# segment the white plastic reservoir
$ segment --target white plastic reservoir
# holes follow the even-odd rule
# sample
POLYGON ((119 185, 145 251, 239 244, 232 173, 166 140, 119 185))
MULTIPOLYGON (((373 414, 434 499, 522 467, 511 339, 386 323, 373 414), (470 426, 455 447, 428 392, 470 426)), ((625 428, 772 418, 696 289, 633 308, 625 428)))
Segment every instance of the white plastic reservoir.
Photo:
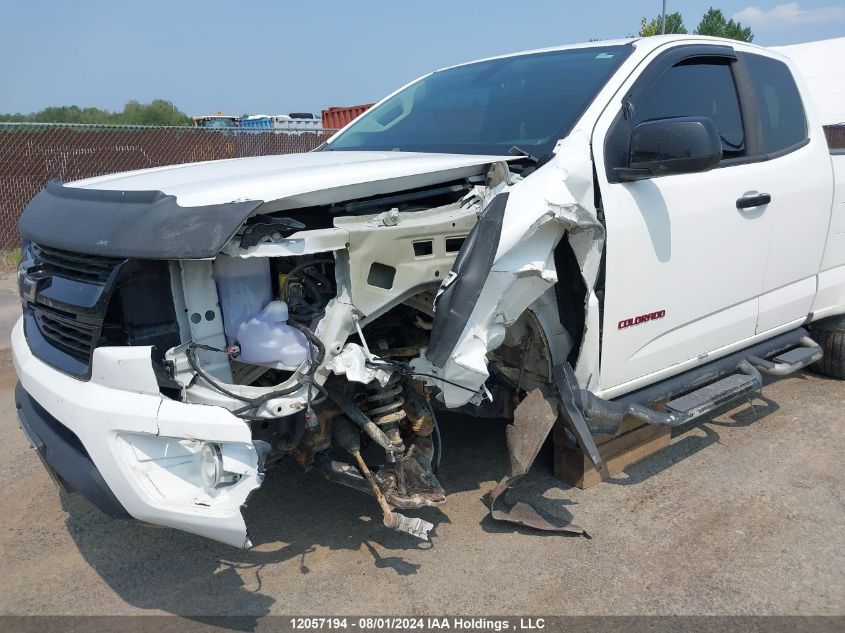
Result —
POLYGON ((300 331, 287 324, 288 314, 288 305, 283 301, 272 301, 262 310, 241 324, 236 337, 240 347, 239 361, 253 364, 264 365, 280 369, 293 370, 306 360, 308 351, 308 341, 300 331))
POLYGON ((259 257, 247 258, 219 256, 213 262, 214 274, 224 321, 224 329, 229 345, 238 338, 238 330, 241 324, 263 309, 272 299, 270 264, 268 259, 259 257))

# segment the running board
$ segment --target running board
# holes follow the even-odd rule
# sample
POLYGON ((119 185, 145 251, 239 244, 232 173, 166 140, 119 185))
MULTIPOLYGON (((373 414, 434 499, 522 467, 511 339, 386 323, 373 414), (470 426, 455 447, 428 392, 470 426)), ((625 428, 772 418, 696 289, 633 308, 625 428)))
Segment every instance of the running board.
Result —
POLYGON ((687 420, 691 420, 711 412, 728 403, 759 390, 762 386, 762 379, 758 372, 752 374, 744 374, 740 373, 728 376, 724 378, 669 402, 665 406, 667 411, 687 420))
POLYGON ((804 337, 799 341, 800 345, 775 357, 771 361, 752 355, 747 356, 748 361, 762 372, 773 376, 785 376, 801 370, 821 359, 823 355, 823 350, 811 337, 804 337))
POLYGON ((586 390, 581 390, 581 401, 587 424, 592 432, 606 432, 608 424, 618 425, 625 416, 632 416, 647 423, 672 427, 679 426, 759 390, 764 382, 761 373, 776 376, 785 376, 799 371, 821 359, 823 352, 820 346, 808 336, 804 329, 800 328, 763 342, 615 400, 605 400, 586 390), (654 403, 668 401, 663 412, 652 408, 654 403))
POLYGON ((747 361, 742 361, 737 368, 739 373, 729 375, 670 401, 665 406, 666 412, 659 412, 649 407, 638 404, 630 404, 627 413, 648 423, 672 427, 680 426, 715 410, 724 405, 757 391, 762 387, 763 379, 759 371, 747 361))

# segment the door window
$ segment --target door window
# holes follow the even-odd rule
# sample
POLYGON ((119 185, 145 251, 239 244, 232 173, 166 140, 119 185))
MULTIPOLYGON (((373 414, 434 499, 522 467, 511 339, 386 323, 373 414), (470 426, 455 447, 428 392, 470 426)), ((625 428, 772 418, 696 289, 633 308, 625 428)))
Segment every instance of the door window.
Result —
POLYGON ((745 155, 745 136, 738 97, 730 66, 727 61, 702 60, 693 59, 682 62, 667 70, 647 89, 634 106, 634 123, 657 119, 685 116, 703 116, 712 120, 721 135, 724 158, 735 158, 745 155))
POLYGON ((783 63, 775 59, 753 54, 744 54, 744 60, 747 66, 757 101, 763 153, 769 154, 783 151, 792 148, 807 139, 807 126, 805 113, 799 92, 789 68, 783 63))

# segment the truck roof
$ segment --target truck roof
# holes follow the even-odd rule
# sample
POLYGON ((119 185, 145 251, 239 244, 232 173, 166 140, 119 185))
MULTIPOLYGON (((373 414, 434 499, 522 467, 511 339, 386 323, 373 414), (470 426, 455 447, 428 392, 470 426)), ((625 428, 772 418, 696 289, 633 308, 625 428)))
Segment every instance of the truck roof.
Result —
MULTIPOLYGON (((638 49, 649 51, 671 42, 694 41, 716 44, 727 45, 738 44, 736 40, 718 37, 687 34, 671 34, 643 37, 603 40, 576 43, 522 51, 487 57, 445 67, 439 70, 461 66, 478 62, 538 53, 558 51, 582 48, 603 48, 628 44, 635 44, 638 49)), ((742 45, 754 46, 763 50, 770 50, 763 47, 743 42, 742 45)))

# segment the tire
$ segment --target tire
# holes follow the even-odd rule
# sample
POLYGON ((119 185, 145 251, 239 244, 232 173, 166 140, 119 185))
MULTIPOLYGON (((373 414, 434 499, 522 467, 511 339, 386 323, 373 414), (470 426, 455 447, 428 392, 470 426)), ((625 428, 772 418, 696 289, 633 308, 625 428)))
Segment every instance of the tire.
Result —
POLYGON ((814 327, 811 331, 811 336, 823 349, 823 358, 810 366, 810 370, 821 375, 842 380, 845 379, 845 325, 838 325, 830 327, 814 327))

